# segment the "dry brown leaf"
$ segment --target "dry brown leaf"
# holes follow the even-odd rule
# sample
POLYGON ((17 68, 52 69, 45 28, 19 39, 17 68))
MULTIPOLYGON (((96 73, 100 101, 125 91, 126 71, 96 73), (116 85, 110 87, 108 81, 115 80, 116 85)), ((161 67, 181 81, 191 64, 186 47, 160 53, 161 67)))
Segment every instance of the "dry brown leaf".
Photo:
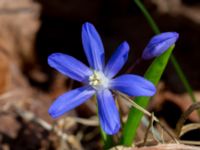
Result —
POLYGON ((184 3, 180 0, 165 0, 167 1, 159 0, 151 0, 151 2, 155 5, 158 10, 160 14, 168 14, 172 16, 179 16, 186 18, 195 23, 200 24, 200 7, 199 5, 189 6, 184 5, 184 3))
POLYGON ((34 47, 33 45, 35 40, 35 36, 39 28, 40 24, 39 18, 40 12, 40 7, 36 2, 29 0, 1 0, 0 3, 0 47, 1 47, 6 51, 9 56, 9 60, 13 60, 13 59, 19 63, 17 64, 22 64, 23 60, 30 63, 34 61, 34 47))
POLYGON ((111 149, 112 150, 199 150, 200 148, 200 147, 190 146, 185 145, 181 144, 158 144, 160 145, 152 146, 137 148, 138 147, 133 148, 129 148, 121 146, 116 147, 111 149))
MULTIPOLYGON (((162 90, 164 87, 163 83, 160 83, 159 87, 158 85, 158 90, 156 95, 154 97, 150 103, 149 108, 152 109, 158 110, 162 108, 163 104, 166 102, 171 102, 177 105, 182 111, 183 112, 185 112, 193 103, 188 93, 180 94, 176 94, 166 90, 162 90)), ((189 119, 196 122, 200 120, 199 119, 198 115, 196 111, 195 111, 191 113, 188 118, 189 119)), ((200 100, 200 92, 194 92, 194 96, 195 96, 197 100, 200 100)))

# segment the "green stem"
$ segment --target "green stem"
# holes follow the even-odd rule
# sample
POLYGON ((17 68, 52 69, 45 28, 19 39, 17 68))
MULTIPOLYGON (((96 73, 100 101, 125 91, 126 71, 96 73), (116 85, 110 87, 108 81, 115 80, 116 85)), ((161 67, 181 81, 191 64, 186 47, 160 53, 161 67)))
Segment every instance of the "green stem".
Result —
POLYGON ((159 34, 160 32, 159 28, 158 27, 153 19, 143 4, 140 0, 134 0, 134 1, 136 4, 140 9, 148 22, 155 34, 159 34))
MULTIPOLYGON (((172 54, 170 59, 176 71, 176 72, 180 79, 183 85, 190 96, 192 101, 195 102, 196 102, 195 95, 194 97, 193 91, 188 81, 181 68, 174 55, 172 54)), ((159 34, 160 32, 160 31, 157 25, 147 10, 143 4, 140 0, 134 0, 134 1, 136 4, 140 9, 148 22, 150 26, 154 32, 155 34, 159 34)))
POLYGON ((189 84, 189 83, 186 78, 177 61, 173 55, 172 54, 170 59, 173 64, 174 67, 179 77, 187 91, 191 98, 193 102, 196 102, 195 95, 194 97, 193 91, 190 85, 189 84))
POLYGON ((104 150, 106 150, 110 149, 113 145, 113 143, 112 136, 107 135, 102 129, 100 126, 101 136, 103 140, 104 146, 104 150))

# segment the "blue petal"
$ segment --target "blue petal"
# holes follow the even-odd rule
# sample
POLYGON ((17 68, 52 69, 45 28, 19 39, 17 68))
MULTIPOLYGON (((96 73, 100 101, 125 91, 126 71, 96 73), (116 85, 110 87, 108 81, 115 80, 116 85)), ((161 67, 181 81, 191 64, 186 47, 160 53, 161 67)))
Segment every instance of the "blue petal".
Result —
POLYGON ((156 90, 155 86, 149 81, 144 78, 140 76, 128 74, 127 74, 120 76, 116 78, 111 81, 111 89, 119 90, 120 91, 130 96, 153 96, 155 94, 156 90))
POLYGON ((52 53, 48 58, 48 63, 51 67, 55 69, 61 73, 73 79, 78 81, 83 82, 87 80, 88 80, 88 75, 89 77, 92 73, 92 71, 85 65, 81 62, 74 58, 68 55, 60 53, 52 53))
POLYGON ((119 130, 121 126, 120 124, 119 113, 116 106, 114 99, 110 91, 106 89, 107 90, 101 90, 97 92, 98 111, 99 115, 100 123, 102 128, 107 134, 111 135, 116 134, 119 130))
POLYGON ((108 62, 108 63, 105 68, 105 71, 104 72, 107 77, 111 78, 117 74, 124 65, 128 58, 129 46, 127 42, 123 42, 117 49, 108 62))
POLYGON ((84 23, 82 27, 82 41, 85 53, 87 57, 89 63, 92 68, 99 71, 102 71, 104 64, 104 50, 102 42, 100 37, 94 26, 90 23, 84 23))
POLYGON ((71 91, 65 93, 57 98, 56 100, 51 106, 48 111, 50 115, 54 118, 56 118, 73 109, 81 104, 87 100, 93 95, 94 95, 95 91, 93 90, 89 87, 87 86, 83 86, 85 87, 78 88, 71 91))
POLYGON ((164 32, 166 33, 162 33, 157 35, 152 38, 144 50, 142 56, 143 59, 150 59, 154 57, 158 56, 165 52, 166 50, 176 42, 179 36, 179 34, 175 32, 164 32))

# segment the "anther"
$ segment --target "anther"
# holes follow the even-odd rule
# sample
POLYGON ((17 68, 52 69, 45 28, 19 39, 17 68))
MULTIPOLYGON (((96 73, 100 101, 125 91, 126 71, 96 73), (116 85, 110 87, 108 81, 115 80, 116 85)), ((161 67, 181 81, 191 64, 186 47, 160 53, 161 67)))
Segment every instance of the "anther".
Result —
POLYGON ((94 73, 89 77, 89 86, 90 84, 93 88, 97 89, 102 88, 107 88, 108 86, 108 80, 104 75, 103 73, 96 71, 92 72, 94 73))

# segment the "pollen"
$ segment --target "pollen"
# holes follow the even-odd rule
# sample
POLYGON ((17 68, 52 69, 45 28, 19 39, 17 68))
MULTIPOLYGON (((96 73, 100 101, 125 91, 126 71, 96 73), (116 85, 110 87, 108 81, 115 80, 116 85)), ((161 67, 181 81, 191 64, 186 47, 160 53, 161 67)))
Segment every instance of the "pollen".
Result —
POLYGON ((90 84, 93 88, 99 90, 97 89, 101 89, 108 88, 109 82, 108 78, 101 72, 95 71, 93 71, 93 73, 89 78, 89 86, 90 84))

